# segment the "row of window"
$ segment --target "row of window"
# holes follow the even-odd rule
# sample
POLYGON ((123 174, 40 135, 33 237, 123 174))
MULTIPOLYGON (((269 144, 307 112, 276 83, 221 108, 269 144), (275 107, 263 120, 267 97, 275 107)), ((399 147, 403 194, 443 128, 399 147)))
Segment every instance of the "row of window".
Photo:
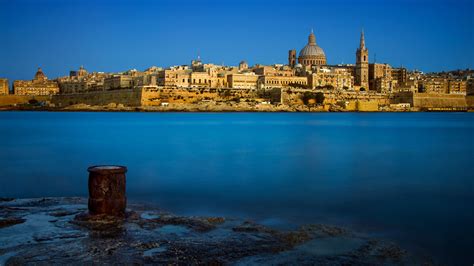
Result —
POLYGON ((295 84, 306 85, 306 82, 302 81, 287 81, 283 80, 285 81, 271 80, 266 80, 266 84, 279 84, 284 85, 295 84))
POLYGON ((311 64, 313 65, 315 64, 322 65, 326 63, 322 60, 310 60, 304 59, 303 61, 302 59, 302 64, 305 65, 311 64))

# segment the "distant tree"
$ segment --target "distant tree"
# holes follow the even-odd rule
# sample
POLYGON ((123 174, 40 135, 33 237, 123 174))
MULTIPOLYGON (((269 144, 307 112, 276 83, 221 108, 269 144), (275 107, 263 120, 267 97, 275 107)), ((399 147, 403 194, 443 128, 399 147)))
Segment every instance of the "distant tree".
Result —
POLYGON ((306 91, 306 93, 305 91, 301 97, 302 100, 305 105, 308 105, 309 104, 309 100, 312 98, 313 94, 312 92, 306 91))
POLYGON ((38 100, 34 99, 30 99, 28 102, 29 104, 34 105, 38 104, 38 100))
POLYGON ((321 92, 313 93, 315 92, 305 91, 301 97, 302 100, 305 105, 313 105, 309 102, 313 102, 310 100, 312 100, 317 104, 319 105, 323 103, 325 98, 323 93, 321 92))
POLYGON ((334 86, 330 85, 325 85, 324 88, 328 90, 333 90, 334 88, 334 86))
POLYGON ((323 104, 323 103, 325 99, 325 97, 323 93, 321 92, 317 92, 315 96, 316 102, 318 104, 323 104))

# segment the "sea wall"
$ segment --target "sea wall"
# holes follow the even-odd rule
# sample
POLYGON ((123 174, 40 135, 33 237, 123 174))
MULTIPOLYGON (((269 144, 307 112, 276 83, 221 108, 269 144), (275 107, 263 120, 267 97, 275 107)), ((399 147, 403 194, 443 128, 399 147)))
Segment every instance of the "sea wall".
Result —
MULTIPOLYGON (((379 111, 379 106, 386 106, 391 103, 391 99, 387 95, 376 93, 364 93, 349 91, 345 92, 337 91, 321 91, 324 96, 324 105, 337 105, 341 107, 341 110, 350 111, 379 111)), ((282 91, 282 103, 289 105, 303 105, 302 96, 306 91, 314 92, 313 90, 297 89, 292 89, 291 91, 287 90, 282 91)))
POLYGON ((142 97, 141 102, 142 106, 157 106, 163 103, 174 104, 194 104, 205 101, 231 101, 233 100, 238 101, 246 99, 254 99, 258 96, 256 90, 251 89, 213 88, 169 88, 160 87, 156 88, 142 88, 142 97))
POLYGON ((469 95, 471 96, 466 96, 466 102, 467 106, 471 109, 474 109, 474 95, 469 95))
POLYGON ((415 93, 411 92, 405 92, 394 95, 391 103, 410 103, 411 107, 424 108, 467 108, 466 98, 464 95, 444 94, 415 93))
POLYGON ((124 90, 97 91, 84 93, 68 94, 64 94, 54 95, 52 99, 52 103, 59 107, 65 107, 71 105, 79 104, 96 105, 100 106, 107 105, 111 103, 117 104, 121 104, 125 106, 140 106, 142 98, 142 89, 122 89, 124 90))
POLYGON ((12 95, 0 95, 0 106, 9 106, 29 103, 29 101, 34 99, 40 102, 47 102, 51 101, 51 96, 32 96, 12 95))

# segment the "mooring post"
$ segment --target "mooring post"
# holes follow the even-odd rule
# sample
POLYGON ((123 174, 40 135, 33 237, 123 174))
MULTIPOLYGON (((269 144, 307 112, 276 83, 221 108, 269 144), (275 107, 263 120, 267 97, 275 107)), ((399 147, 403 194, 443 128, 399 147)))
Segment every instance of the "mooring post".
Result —
POLYGON ((88 168, 89 176, 88 182, 89 194, 88 207, 90 215, 95 215, 104 214, 114 216, 125 216, 126 202, 126 178, 125 174, 127 170, 126 166, 104 165, 100 165, 96 166, 92 166, 88 168))

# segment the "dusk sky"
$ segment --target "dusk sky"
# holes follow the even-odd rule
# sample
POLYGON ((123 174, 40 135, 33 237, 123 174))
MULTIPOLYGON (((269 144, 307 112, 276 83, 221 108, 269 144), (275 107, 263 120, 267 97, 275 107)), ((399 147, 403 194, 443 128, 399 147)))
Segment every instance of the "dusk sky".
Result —
POLYGON ((402 65, 410 69, 419 69, 426 72, 470 68, 474 68, 474 1, 424 1, 251 1, 100 1, 32 0, 28 1, 0 0, 0 77, 5 77, 12 81, 16 79, 32 79, 37 68, 41 66, 48 77, 53 78, 65 75, 83 65, 89 71, 117 72, 134 68, 142 70, 154 65, 164 66, 187 64, 199 54, 204 62, 237 66, 240 60, 246 60, 251 65, 258 63, 262 64, 287 63, 288 49, 300 49, 306 44, 309 31, 314 28, 318 44, 324 49, 329 64, 354 63, 361 29, 364 29, 371 62, 377 61, 397 67, 402 65))

